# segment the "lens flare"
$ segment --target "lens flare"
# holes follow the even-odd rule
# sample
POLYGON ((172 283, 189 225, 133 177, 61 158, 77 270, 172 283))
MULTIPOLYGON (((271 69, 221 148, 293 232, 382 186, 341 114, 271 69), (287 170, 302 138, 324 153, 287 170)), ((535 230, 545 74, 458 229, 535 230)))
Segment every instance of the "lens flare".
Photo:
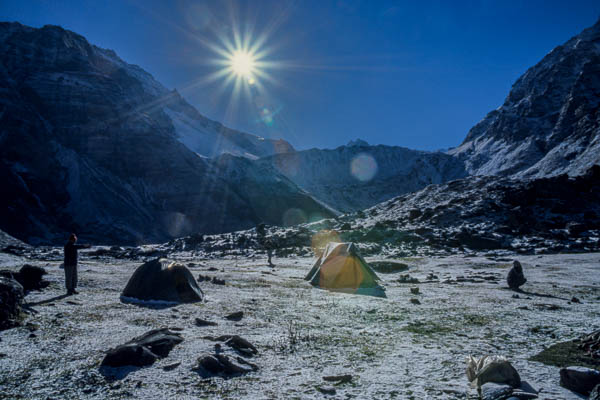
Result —
POLYGON ((284 226, 291 226, 296 225, 307 222, 308 219, 305 213, 301 209, 295 208, 290 208, 284 213, 282 222, 284 226))
POLYGON ((351 162, 350 171, 353 176, 360 181, 365 182, 370 181, 376 174, 378 170, 378 166, 376 161, 370 154, 362 153, 355 156, 351 162))
POLYGON ((333 242, 341 242, 340 237, 337 231, 333 230, 321 230, 313 235, 311 239, 311 246, 316 257, 320 257, 322 255, 325 248, 328 243, 333 242))

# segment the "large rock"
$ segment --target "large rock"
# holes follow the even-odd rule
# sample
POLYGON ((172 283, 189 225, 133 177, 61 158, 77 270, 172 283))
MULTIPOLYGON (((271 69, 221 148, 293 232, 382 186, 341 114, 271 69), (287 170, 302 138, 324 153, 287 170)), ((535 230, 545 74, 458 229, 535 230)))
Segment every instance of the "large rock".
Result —
POLYGON ((141 367, 152 365, 159 357, 153 353, 146 347, 136 344, 124 344, 108 351, 100 366, 116 367, 133 366, 141 367))
POLYGON ((144 264, 137 268, 130 279, 122 293, 122 299, 127 300, 135 299, 142 301, 160 301, 176 303, 202 301, 203 297, 203 293, 190 271, 184 265, 172 263, 165 259, 155 259, 144 264))
POLYGON ((145 366, 152 365, 157 359, 167 357, 174 346, 182 342, 183 338, 178 334, 168 329, 164 328, 150 331, 141 336, 137 337, 126 343, 108 351, 101 364, 103 366, 113 367, 134 366, 145 366))
POLYGON ((500 384, 507 384, 514 388, 521 386, 521 380, 519 375, 515 368, 504 357, 494 356, 485 356, 478 359, 477 360, 470 356, 467 362, 467 376, 470 382, 478 387, 480 387, 486 383, 490 382, 500 384))
POLYGON ((14 279, 20 283, 25 292, 32 290, 40 290, 48 286, 49 282, 44 280, 43 276, 47 274, 46 270, 42 267, 24 264, 18 272, 7 270, 0 271, 0 276, 14 279))
POLYGON ((0 330, 8 329, 19 325, 19 317, 22 311, 21 306, 23 301, 24 295, 23 287, 15 280, 10 278, 0 277, 0 330))
POLYGON ((526 283, 526 279, 524 275, 522 267, 519 261, 514 260, 513 265, 507 276, 507 283, 510 288, 514 290, 518 290, 520 286, 526 283))
POLYGON ((560 369, 560 385, 568 389, 581 394, 589 395, 593 388, 600 384, 600 371, 599 371, 584 367, 579 367, 576 366, 560 369))

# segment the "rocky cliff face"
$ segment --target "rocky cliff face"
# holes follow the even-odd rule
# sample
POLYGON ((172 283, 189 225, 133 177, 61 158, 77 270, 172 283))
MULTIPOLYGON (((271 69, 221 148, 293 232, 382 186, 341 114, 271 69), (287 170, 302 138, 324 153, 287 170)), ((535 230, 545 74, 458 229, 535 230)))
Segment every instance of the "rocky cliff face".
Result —
MULTIPOLYGON (((176 93, 167 90, 139 67, 124 63, 111 51, 97 48, 75 33, 53 26, 34 29, 15 23, 1 23, 0 28, 0 167, 4 194, 0 197, 1 229, 18 238, 32 243, 62 242, 66 233, 76 231, 85 239, 111 243, 135 243, 159 241, 191 232, 219 232, 249 227, 264 219, 251 208, 253 199, 241 191, 206 157, 224 153, 243 154, 253 158, 270 154, 279 148, 288 149, 289 145, 230 130, 203 117, 176 93), (204 135, 211 138, 212 147, 190 143, 191 138, 204 135), (193 128, 182 133, 181 120, 193 128)), ((285 199, 279 202, 280 210, 273 208, 265 222, 279 225, 288 208, 307 208, 306 212, 331 213, 289 181, 285 199)), ((263 170, 263 182, 288 181, 273 169, 263 170)), ((253 193, 278 199, 279 193, 255 186, 253 193)))
POLYGON ((419 151, 393 146, 370 146, 366 142, 358 140, 332 150, 315 149, 275 155, 259 160, 274 167, 281 173, 317 198, 336 210, 344 212, 361 210, 404 193, 416 191, 432 183, 441 183, 466 176, 462 162, 447 154, 419 151))
POLYGON ((516 81, 503 105, 490 113, 479 123, 471 129, 462 145, 449 152, 465 161, 468 173, 480 175, 511 175, 517 177, 536 177, 557 175, 564 173, 578 175, 594 164, 600 162, 600 20, 595 25, 554 49, 516 81))

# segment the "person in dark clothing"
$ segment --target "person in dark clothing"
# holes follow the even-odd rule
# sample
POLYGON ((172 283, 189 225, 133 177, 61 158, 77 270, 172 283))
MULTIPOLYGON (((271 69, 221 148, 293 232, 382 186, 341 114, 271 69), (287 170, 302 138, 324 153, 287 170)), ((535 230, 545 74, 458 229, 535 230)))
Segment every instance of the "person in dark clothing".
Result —
POLYGON ((76 234, 71 234, 68 241, 64 247, 64 260, 65 282, 68 295, 79 294, 76 290, 77 282, 77 273, 78 255, 77 253, 78 249, 90 248, 90 245, 76 245, 77 239, 76 234))
POLYGON ((268 265, 273 268, 274 264, 272 263, 273 243, 266 235, 266 227, 264 223, 262 223, 257 226, 256 230, 259 244, 266 250, 268 258, 268 265))

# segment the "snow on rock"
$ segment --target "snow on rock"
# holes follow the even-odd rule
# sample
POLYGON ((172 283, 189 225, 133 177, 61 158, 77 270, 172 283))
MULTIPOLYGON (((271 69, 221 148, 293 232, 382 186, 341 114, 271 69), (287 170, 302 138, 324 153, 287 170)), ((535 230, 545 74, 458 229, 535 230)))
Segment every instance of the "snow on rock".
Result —
POLYGON ((596 24, 554 49, 515 82, 503 105, 492 111, 480 122, 471 129, 463 143, 449 152, 465 162, 468 173, 478 175, 505 175, 523 178, 531 178, 564 174, 579 175, 591 166, 600 162, 600 55, 600 19, 596 24))
POLYGON ((428 152, 412 150, 400 147, 379 145, 371 146, 359 140, 347 146, 341 146, 332 150, 313 149, 282 154, 278 154, 260 159, 258 162, 272 165, 281 173, 315 197, 332 208, 342 212, 357 211, 402 194, 415 191, 433 183, 441 183, 466 176, 463 164, 455 158, 439 152, 428 152))
POLYGON ((229 282, 225 287, 202 283, 208 302, 151 309, 119 302, 119 291, 140 262, 103 256, 96 259, 81 253, 79 295, 61 299, 63 275, 53 254, 58 248, 45 248, 28 254, 27 261, 48 265, 50 285, 45 291, 28 294, 25 301, 37 312, 25 316, 23 326, 3 331, 0 343, 0 381, 3 395, 8 398, 67 398, 90 399, 123 398, 165 399, 170 398, 288 398, 323 399, 317 387, 329 376, 352 375, 352 382, 334 386, 340 398, 401 398, 464 399, 478 396, 466 377, 464 363, 467 356, 501 355, 509 359, 523 380, 540 393, 538 398, 575 400, 581 397, 559 385, 560 368, 532 361, 531 357, 553 344, 579 337, 599 322, 599 277, 597 273, 598 253, 518 256, 528 274, 527 294, 515 299, 512 292, 488 277, 504 277, 511 263, 482 256, 412 257, 397 260, 409 264, 409 273, 420 283, 408 285, 397 282, 398 274, 382 274, 388 298, 382 299, 316 290, 302 279, 315 261, 314 257, 274 257, 275 269, 268 267, 265 259, 235 255, 207 259, 187 251, 173 253, 169 258, 180 263, 196 263, 195 269, 215 268, 214 275, 229 282), (171 350, 168 356, 145 368, 123 368, 118 375, 106 376, 101 366, 106 350, 164 326, 185 339, 171 350), (220 353, 236 361, 240 355, 234 348, 209 339, 234 334, 245 338, 259 350, 249 361, 259 367, 243 376, 207 378, 195 371, 198 356, 220 353), (418 311, 411 305, 409 287, 416 285, 420 288, 418 311), (243 309, 243 321, 227 321, 223 316, 243 309), (196 326, 195 317, 218 321, 217 326, 196 326), (582 299, 581 304, 568 303, 572 295, 582 299), (175 363, 181 363, 175 369, 164 370, 175 363), (78 384, 65 384, 66 377, 78 384), (479 279, 459 279, 473 276, 479 279))

